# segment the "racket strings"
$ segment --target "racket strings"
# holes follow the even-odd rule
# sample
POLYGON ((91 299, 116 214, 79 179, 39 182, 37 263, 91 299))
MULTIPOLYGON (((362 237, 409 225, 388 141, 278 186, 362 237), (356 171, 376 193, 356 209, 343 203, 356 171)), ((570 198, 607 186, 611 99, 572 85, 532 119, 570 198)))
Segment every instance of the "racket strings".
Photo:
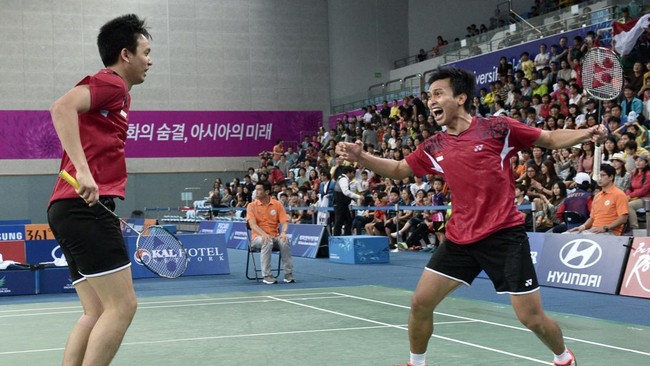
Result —
POLYGON ((138 249, 138 255, 142 264, 154 272, 164 277, 174 278, 179 276, 184 273, 187 266, 187 254, 181 242, 172 234, 163 228, 153 226, 148 229, 148 235, 141 235, 138 239, 137 247, 138 249))
POLYGON ((600 100, 610 100, 618 97, 623 87, 623 69, 615 53, 610 50, 602 48, 593 48, 587 52, 583 59, 582 66, 582 82, 585 89, 590 95, 600 100))

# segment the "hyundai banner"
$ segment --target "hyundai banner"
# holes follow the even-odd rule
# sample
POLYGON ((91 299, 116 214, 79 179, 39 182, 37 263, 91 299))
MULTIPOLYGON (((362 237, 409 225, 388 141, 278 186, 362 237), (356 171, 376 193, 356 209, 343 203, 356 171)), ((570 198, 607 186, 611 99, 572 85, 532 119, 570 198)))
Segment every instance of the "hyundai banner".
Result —
POLYGON ((625 274, 624 274, 620 290, 620 295, 650 298, 650 238, 646 237, 636 237, 633 241, 627 263, 625 274))
POLYGON ((540 285, 603 293, 616 294, 620 279, 623 265, 628 248, 629 236, 599 235, 561 234, 547 234, 540 260, 538 276, 540 285))

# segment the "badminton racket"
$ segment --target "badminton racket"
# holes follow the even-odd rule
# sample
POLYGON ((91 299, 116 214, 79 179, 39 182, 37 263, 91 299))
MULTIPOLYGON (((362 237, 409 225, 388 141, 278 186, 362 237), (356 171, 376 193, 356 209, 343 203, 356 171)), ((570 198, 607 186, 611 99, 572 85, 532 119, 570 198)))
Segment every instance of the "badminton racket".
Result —
MULTIPOLYGON (((615 52, 609 49, 600 47, 593 47, 583 56, 582 65, 581 81, 586 92, 592 97, 598 100, 598 116, 600 119, 602 101, 615 99, 618 98, 623 88, 623 69, 619 59, 615 52)), ((598 182, 602 157, 600 142, 597 143, 594 150, 594 160, 592 174, 592 178, 598 182)))
MULTIPOLYGON (((176 278, 182 275, 186 271, 188 260, 187 253, 181 242, 177 237, 161 226, 157 225, 153 225, 140 231, 117 215, 100 201, 96 203, 119 220, 125 225, 138 234, 136 245, 136 259, 146 268, 161 277, 168 278, 176 278)), ((66 170, 60 170, 59 177, 76 189, 79 189, 79 184, 75 178, 70 175, 66 170)))

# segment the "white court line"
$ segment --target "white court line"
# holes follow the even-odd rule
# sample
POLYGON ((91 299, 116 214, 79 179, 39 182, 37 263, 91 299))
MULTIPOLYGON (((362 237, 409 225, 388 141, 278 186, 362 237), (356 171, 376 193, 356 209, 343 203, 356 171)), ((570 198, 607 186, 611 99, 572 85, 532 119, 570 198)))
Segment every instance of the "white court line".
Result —
MULTIPOLYGON (((613 349, 626 352, 634 353, 646 356, 650 356, 650 353, 632 349, 620 347, 612 345, 576 338, 564 335, 565 339, 601 347, 613 349)), ((435 312, 435 314, 461 319, 470 320, 486 324, 522 331, 531 332, 530 330, 524 327, 520 327, 478 319, 439 312, 435 312)), ((370 302, 402 308, 406 309, 410 309, 410 307, 406 306, 362 297, 334 292, 336 294, 352 298, 370 302)))
MULTIPOLYGON (((212 297, 197 299, 170 300, 150 301, 139 301, 138 304, 141 305, 162 304, 202 302, 218 300, 229 300, 250 299, 259 298, 268 299, 268 295, 260 295, 256 296, 249 296, 227 297, 212 297)), ((73 309, 81 310, 82 309, 80 305, 75 305, 73 306, 61 306, 45 308, 10 309, 0 309, 0 314, 5 313, 26 312, 50 310, 73 309)), ((300 296, 315 295, 332 295, 332 292, 319 292, 311 293, 291 293, 276 295, 273 296, 280 297, 300 296)))
MULTIPOLYGON (((404 326, 395 326, 382 322, 338 312, 309 305, 299 303, 284 299, 277 299, 284 302, 303 307, 328 313, 363 321, 369 322, 374 324, 385 325, 390 327, 408 331, 408 328, 404 326)), ((496 349, 451 338, 434 335, 434 337, 461 344, 473 347, 498 353, 547 365, 549 365, 549 362, 533 358, 496 349)))
MULTIPOLYGON (((234 335, 213 336, 186 338, 180 338, 157 340, 143 341, 125 342, 120 346, 145 345, 166 343, 187 342, 193 342, 206 340, 227 339, 242 338, 266 336, 290 335, 299 334, 318 333, 344 331, 366 330, 386 328, 388 326, 378 325, 376 326, 355 327, 347 328, 339 328, 319 329, 295 331, 277 332, 261 333, 234 335)), ((18 354, 35 353, 55 351, 61 351, 65 348, 47 348, 43 349, 37 349, 17 351, 12 351, 0 352, 0 356, 5 355, 18 354)), ((405 327, 406 325, 401 326, 405 327)))
MULTIPOLYGON (((263 303, 276 302, 280 301, 271 299, 267 296, 254 296, 248 298, 249 299, 258 299, 256 300, 226 301, 215 301, 216 300, 223 300, 218 298, 205 299, 205 301, 212 301, 214 302, 206 302, 190 304, 180 304, 175 301, 170 301, 171 305, 162 305, 148 306, 141 304, 138 305, 138 311, 150 309, 171 308, 194 307, 198 306, 221 305, 242 304, 255 303, 263 303)), ((74 310, 58 311, 38 312, 19 314, 14 314, 0 315, 0 318, 8 318, 25 317, 49 315, 72 314, 82 312, 82 308, 77 306, 78 307, 67 307, 38 309, 31 309, 34 310, 47 310, 70 309, 76 309, 74 310)), ((306 297, 303 295, 295 299, 299 300, 313 300, 339 298, 343 296, 329 294, 333 296, 306 297)), ((162 301, 160 302, 152 302, 148 304, 162 304, 166 303, 162 301)), ((246 297, 238 297, 230 299, 246 299, 246 297)))
MULTIPOLYGON (((290 335, 298 334, 313 333, 335 332, 340 331, 366 330, 381 329, 389 327, 390 326, 378 325, 376 326, 355 327, 347 328, 337 328, 321 329, 297 331, 276 332, 270 333, 261 333, 237 335, 212 336, 188 338, 181 338, 161 340, 146 341, 128 342, 122 343, 122 346, 168 343, 183 342, 190 342, 208 340, 238 338, 265 336, 290 335)), ((38 353, 56 351, 63 351, 65 348, 46 348, 42 349, 37 349, 17 351, 10 351, 0 352, 0 356, 5 355, 17 354, 38 353)), ((448 322, 441 322, 435 324, 445 324, 468 323, 472 321, 452 321, 448 322)), ((397 327, 405 327, 408 325, 401 325, 397 327)))

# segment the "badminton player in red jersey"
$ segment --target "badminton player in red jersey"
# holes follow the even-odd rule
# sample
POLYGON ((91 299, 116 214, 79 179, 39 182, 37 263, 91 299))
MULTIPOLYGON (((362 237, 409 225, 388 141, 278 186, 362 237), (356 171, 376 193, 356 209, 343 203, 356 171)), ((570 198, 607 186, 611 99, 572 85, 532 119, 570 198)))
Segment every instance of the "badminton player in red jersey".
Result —
POLYGON ((149 34, 144 21, 132 14, 116 18, 103 25, 97 39, 100 56, 105 67, 94 75, 85 77, 73 88, 53 103, 50 110, 54 126, 64 150, 61 167, 77 178, 80 187, 76 190, 62 180, 57 181, 48 207, 48 222, 67 260, 73 282, 84 312, 72 330, 65 347, 63 365, 108 365, 116 353, 136 311, 137 301, 133 287, 129 256, 121 233, 119 221, 95 203, 99 200, 113 210, 113 198, 124 199, 127 177, 124 148, 127 134, 130 99, 129 92, 132 86, 143 82, 152 63, 150 56, 149 34))
POLYGON ((427 346, 433 331, 433 313, 438 304, 460 284, 470 285, 481 270, 485 270, 494 284, 497 293, 508 294, 518 319, 538 337, 555 354, 554 365, 577 365, 574 356, 565 346, 561 330, 555 321, 544 313, 524 224, 524 214, 518 211, 514 205, 515 187, 512 171, 509 167, 509 159, 520 150, 534 145, 557 149, 590 140, 600 141, 606 138, 606 130, 599 126, 588 129, 544 131, 503 116, 486 118, 469 116, 471 98, 475 92, 475 79, 472 73, 456 68, 442 68, 435 71, 429 82, 429 107, 438 125, 447 127, 445 132, 431 136, 404 160, 398 161, 379 158, 363 151, 359 143, 338 143, 336 151, 343 159, 361 164, 382 176, 399 179, 413 175, 442 174, 451 189, 454 211, 446 227, 446 242, 434 252, 421 277, 412 298, 409 320, 410 360, 407 365, 420 366, 425 364, 427 346))

